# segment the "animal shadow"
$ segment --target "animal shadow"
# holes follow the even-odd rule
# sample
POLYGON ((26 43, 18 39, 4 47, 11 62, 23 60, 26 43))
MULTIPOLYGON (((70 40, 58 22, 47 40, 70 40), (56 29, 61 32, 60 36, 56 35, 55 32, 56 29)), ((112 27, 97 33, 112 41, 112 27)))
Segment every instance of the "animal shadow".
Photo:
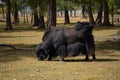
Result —
POLYGON ((63 61, 68 62, 111 62, 116 61, 120 61, 120 59, 111 59, 105 58, 107 59, 96 59, 95 61, 91 59, 90 59, 87 61, 86 61, 83 59, 67 59, 63 61))

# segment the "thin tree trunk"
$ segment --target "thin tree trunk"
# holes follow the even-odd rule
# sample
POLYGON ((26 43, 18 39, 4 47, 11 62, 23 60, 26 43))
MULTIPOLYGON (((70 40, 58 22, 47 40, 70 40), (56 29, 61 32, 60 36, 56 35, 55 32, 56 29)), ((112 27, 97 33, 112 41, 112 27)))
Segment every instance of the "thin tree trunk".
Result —
MULTIPOLYGON (((64 24, 69 24, 70 22, 68 11, 67 7, 65 7, 65 14, 64 18, 65 16, 65 20, 64 24)), ((67 4, 67 0, 65 0, 66 5, 67 4)))
POLYGON ((96 24, 98 25, 102 25, 102 16, 103 8, 103 4, 102 2, 99 8, 99 9, 96 20, 96 24))
POLYGON ((4 6, 2 6, 2 18, 5 19, 4 8, 4 6))
POLYGON ((89 21, 91 24, 95 24, 92 11, 91 4, 91 0, 90 1, 90 3, 88 5, 88 11, 89 21))
POLYGON ((112 21, 112 25, 114 25, 114 5, 112 3, 112 15, 111 13, 112 21))
POLYGON ((24 14, 23 15, 24 19, 24 23, 26 23, 25 11, 24 9, 24 14))
POLYGON ((14 6, 14 10, 15 8, 14 13, 14 22, 15 24, 19 23, 19 19, 18 16, 19 18, 18 14, 17 3, 15 1, 14 6))
POLYGON ((104 3, 104 7, 103 5, 104 11, 104 16, 103 25, 108 26, 110 26, 111 25, 109 21, 109 13, 108 2, 105 0, 104 3))
POLYGON ((40 16, 38 29, 45 29, 45 27, 44 16, 40 16))
POLYGON ((74 17, 78 17, 76 15, 76 10, 74 8, 74 17))
POLYGON ((65 7, 65 24, 69 24, 70 22, 68 11, 65 7))
POLYGON ((6 0, 6 29, 4 30, 12 30, 13 29, 11 23, 11 17, 10 13, 11 11, 11 7, 10 0, 6 0))
POLYGON ((26 16, 27 24, 29 22, 28 19, 28 9, 27 6, 25 12, 26 10, 26 16))
POLYGON ((56 26, 56 0, 49 0, 48 5, 48 10, 47 21, 47 25, 50 26, 56 26))
POLYGON ((20 9, 21 17, 23 17, 23 11, 21 10, 20 9))
POLYGON ((85 4, 83 4, 82 7, 82 17, 85 18, 86 18, 85 11, 85 4))
POLYGON ((61 17, 63 17, 63 13, 61 9, 60 13, 61 17))
POLYGON ((111 15, 112 19, 112 25, 114 25, 114 14, 111 15))
POLYGON ((31 20, 31 25, 33 22, 33 10, 32 8, 31 20))
POLYGON ((70 11, 70 17, 72 17, 72 8, 70 11))
POLYGON ((34 21, 33 26, 38 26, 39 24, 39 20, 38 15, 37 6, 34 6, 36 7, 32 10, 35 11, 33 13, 34 17, 34 21))

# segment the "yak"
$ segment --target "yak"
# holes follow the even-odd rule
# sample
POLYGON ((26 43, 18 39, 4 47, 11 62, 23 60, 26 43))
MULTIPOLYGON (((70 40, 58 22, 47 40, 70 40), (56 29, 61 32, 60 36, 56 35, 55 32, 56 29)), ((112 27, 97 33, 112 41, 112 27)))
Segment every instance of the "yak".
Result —
MULTIPOLYGON (((79 43, 81 44, 76 43, 78 44, 77 46, 81 48, 79 52, 84 52, 85 56, 86 54, 86 59, 84 60, 88 60, 90 58, 88 58, 91 53, 92 56, 94 61, 96 59, 95 56, 95 49, 94 38, 92 34, 92 30, 93 26, 87 24, 86 26, 84 23, 84 26, 80 26, 81 24, 82 23, 77 23, 77 27, 76 24, 74 28, 65 28, 57 27, 52 29, 50 28, 47 29, 43 37, 43 42, 39 49, 36 52, 37 57, 41 60, 43 60, 49 56, 48 60, 51 60, 53 56, 54 57, 60 55, 61 60, 63 61, 65 57, 69 55, 69 49, 70 47, 68 46, 71 46, 71 49, 73 45, 73 49, 77 49, 77 47, 75 46, 76 42, 81 42, 79 43), (83 44, 84 44, 84 48, 83 45, 80 45, 83 44), (73 44, 74 42, 75 44, 73 44)), ((75 55, 74 51, 73 53, 73 57, 75 55)))

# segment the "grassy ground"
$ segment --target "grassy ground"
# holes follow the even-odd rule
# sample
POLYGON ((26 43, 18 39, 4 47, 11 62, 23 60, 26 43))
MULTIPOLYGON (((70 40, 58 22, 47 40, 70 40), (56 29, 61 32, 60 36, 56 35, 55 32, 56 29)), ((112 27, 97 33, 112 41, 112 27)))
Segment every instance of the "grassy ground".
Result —
MULTIPOLYGON (((102 28, 95 27, 93 34, 94 34, 96 46, 96 55, 97 59, 94 63, 91 59, 91 56, 89 62, 85 62, 84 60, 85 56, 81 56, 75 57, 66 58, 66 61, 64 62, 57 61, 59 60, 59 57, 54 59, 56 61, 38 61, 35 54, 35 51, 31 50, 25 51, 18 51, 8 48, 4 47, 0 47, 0 80, 119 80, 120 78, 120 46, 120 41, 112 41, 114 42, 108 41, 106 42, 107 39, 111 39, 115 37, 111 36, 108 36, 116 33, 118 29, 117 27, 115 28, 109 28, 100 27, 102 28)), ((0 43, 3 43, 12 44, 18 47, 35 47, 36 45, 37 44, 41 42, 41 40, 44 30, 36 30, 30 27, 30 25, 24 25, 26 26, 20 25, 18 26, 14 26, 15 31, 5 31, 4 32, 3 27, 0 27, 0 43)), ((73 26, 73 24, 69 25, 67 26, 73 26)), ((0 26, 1 26, 5 24, 0 24, 0 26)))

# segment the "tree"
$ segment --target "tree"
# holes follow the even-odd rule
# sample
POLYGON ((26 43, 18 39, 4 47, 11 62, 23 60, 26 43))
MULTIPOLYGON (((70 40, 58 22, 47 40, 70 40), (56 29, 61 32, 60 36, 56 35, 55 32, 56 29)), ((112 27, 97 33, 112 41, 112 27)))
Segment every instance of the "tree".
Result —
POLYGON ((108 4, 109 6, 109 12, 112 18, 112 25, 114 25, 114 14, 118 14, 117 13, 120 8, 120 3, 119 5, 120 1, 120 0, 109 0, 108 4))
POLYGON ((93 0, 89 0, 88 7, 88 13, 89 21, 90 23, 95 24, 92 11, 92 7, 91 9, 92 3, 91 5, 92 1, 93 0))
POLYGON ((47 15, 48 13, 47 18, 47 22, 48 26, 56 26, 56 0, 48 0, 48 11, 47 15))
POLYGON ((2 11, 2 18, 5 19, 5 17, 4 6, 5 6, 3 2, 1 4, 0 2, 0 6, 2 11))
POLYGON ((28 4, 31 8, 32 10, 33 8, 34 22, 33 26, 38 26, 38 30, 39 29, 45 28, 44 16, 46 12, 46 7, 47 9, 46 4, 47 6, 47 0, 43 1, 39 0, 33 1, 35 0, 28 0, 28 4))
POLYGON ((85 4, 83 4, 81 5, 82 9, 82 17, 85 18, 86 18, 85 11, 85 4))
POLYGON ((11 17, 10 13, 11 11, 11 7, 10 0, 6 0, 6 29, 4 30, 12 30, 13 29, 11 23, 11 17))
POLYGON ((39 19, 39 24, 38 29, 44 29, 45 27, 44 16, 42 14, 39 19))
POLYGON ((56 5, 57 12, 58 10, 60 12, 60 16, 63 17, 64 5, 64 0, 57 0, 56 5))
POLYGON ((112 25, 114 25, 114 2, 109 3, 112 5, 109 7, 109 8, 112 19, 112 25))
POLYGON ((34 26, 38 26, 39 25, 39 21, 38 10, 38 6, 39 2, 37 1, 32 0, 28 0, 27 4, 28 2, 28 6, 30 6, 32 10, 33 16, 33 22, 34 20, 33 25, 34 26))
MULTIPOLYGON (((43 28, 44 30, 45 26, 45 23, 44 16, 47 10, 46 8, 47 8, 46 4, 47 6, 47 0, 43 1, 39 1, 39 6, 38 4, 39 8, 39 24, 38 29, 42 29, 43 28)), ((54 9, 54 8, 53 7, 53 9, 54 9)), ((52 16, 53 16, 53 15, 52 14, 52 16)), ((53 17, 53 19, 54 19, 54 18, 53 17)), ((56 22, 56 19, 55 20, 56 22)))
POLYGON ((65 14, 64 12, 65 16, 64 14, 65 18, 64 16, 65 20, 64 24, 69 24, 70 22, 68 11, 68 9, 67 4, 68 0, 65 0, 65 4, 66 4, 64 8, 65 14))
POLYGON ((14 24, 20 23, 19 22, 18 10, 17 1, 15 0, 13 0, 13 2, 14 8, 13 6, 14 12, 14 24))
POLYGON ((103 5, 104 13, 103 25, 108 26, 110 26, 111 25, 109 21, 109 9, 108 2, 109 1, 105 0, 104 1, 103 5))
POLYGON ((102 25, 102 17, 103 7, 103 3, 100 3, 100 4, 97 16, 96 21, 97 26, 98 25, 102 25))
POLYGON ((39 24, 39 20, 38 16, 37 5, 35 5, 33 9, 34 21, 33 26, 38 26, 39 24))

